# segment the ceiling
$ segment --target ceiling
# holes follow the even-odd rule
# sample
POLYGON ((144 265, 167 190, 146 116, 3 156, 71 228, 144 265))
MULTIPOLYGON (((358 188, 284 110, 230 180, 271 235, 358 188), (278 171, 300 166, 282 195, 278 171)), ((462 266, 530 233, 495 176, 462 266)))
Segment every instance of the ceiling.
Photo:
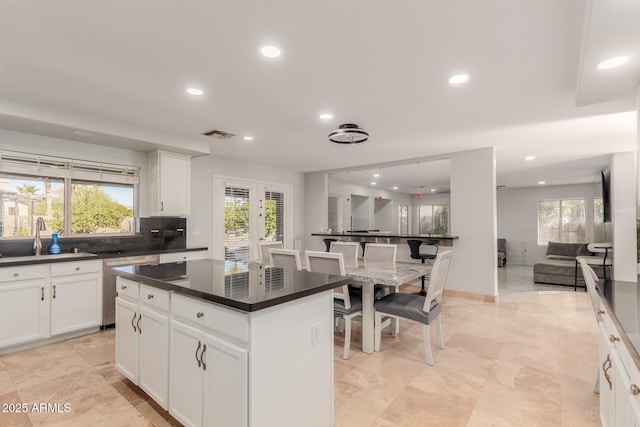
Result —
POLYGON ((498 185, 531 186, 544 179, 549 184, 590 181, 612 152, 636 150, 637 136, 635 89, 640 77, 640 2, 629 0, 487 0, 480 2, 453 0, 445 2, 365 0, 308 2, 290 0, 218 2, 195 0, 188 3, 114 0, 109 2, 6 0, 0 18, 0 128, 145 151, 160 147, 200 155, 207 153, 301 171, 331 170, 431 156, 490 146, 495 146, 498 185), (357 123, 372 135, 368 142, 355 146, 339 146, 328 143, 327 134, 343 123, 357 123), (632 56, 625 66, 604 72, 593 69, 596 61, 622 53, 632 56), (258 52, 264 44, 275 44, 283 50, 280 59, 267 59, 258 52), (238 135, 225 141, 200 135, 214 128, 238 135), (458 73, 469 73, 469 82, 451 87, 447 78, 458 73), (197 98, 184 92, 189 85, 205 89, 205 95, 197 98), (71 133, 75 129, 90 130, 95 136, 85 138, 71 133), (334 118, 325 122, 318 117, 321 112, 331 112, 334 118), (248 143, 241 138, 249 134, 256 139, 248 143), (527 155, 536 155, 536 161, 524 161, 527 155))

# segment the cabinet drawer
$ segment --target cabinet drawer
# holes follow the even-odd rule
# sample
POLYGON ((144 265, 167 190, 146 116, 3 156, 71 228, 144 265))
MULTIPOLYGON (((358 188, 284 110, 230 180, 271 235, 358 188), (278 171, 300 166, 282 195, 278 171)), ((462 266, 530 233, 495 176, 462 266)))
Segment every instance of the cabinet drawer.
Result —
POLYGON ((9 282, 19 280, 27 280, 47 277, 47 273, 48 265, 46 264, 37 265, 17 266, 0 268, 0 282, 9 282))
POLYGON ((140 298, 141 302, 161 309, 166 311, 170 310, 170 292, 152 286, 146 285, 142 283, 140 286, 140 298))
POLYGON ((125 296, 137 300, 139 299, 139 289, 140 283, 118 276, 116 279, 116 290, 119 296, 125 296))
POLYGON ((183 252, 163 254, 160 255, 160 262, 163 263, 179 262, 184 261, 189 261, 193 260, 204 259, 207 252, 205 251, 191 251, 189 252, 183 252))
POLYGON ((53 277, 77 274, 82 274, 100 272, 102 271, 102 260, 92 260, 90 261, 62 262, 51 264, 51 276, 53 277))
POLYGON ((176 315, 191 321, 204 327, 212 329, 234 337, 244 341, 248 341, 248 317, 247 315, 234 310, 221 307, 213 303, 208 303, 200 300, 173 293, 171 304, 171 312, 176 315))

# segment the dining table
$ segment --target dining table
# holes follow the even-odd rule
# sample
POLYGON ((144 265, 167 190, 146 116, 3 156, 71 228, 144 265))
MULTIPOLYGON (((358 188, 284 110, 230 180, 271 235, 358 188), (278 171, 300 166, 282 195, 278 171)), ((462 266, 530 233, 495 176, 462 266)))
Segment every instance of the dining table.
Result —
POLYGON ((419 279, 423 276, 429 276, 432 268, 431 264, 426 264, 410 262, 362 262, 356 267, 345 267, 346 275, 353 279, 352 285, 361 285, 362 289, 362 352, 371 354, 374 350, 374 322, 375 318, 374 305, 374 297, 375 285, 383 285, 393 287, 411 283, 419 279))

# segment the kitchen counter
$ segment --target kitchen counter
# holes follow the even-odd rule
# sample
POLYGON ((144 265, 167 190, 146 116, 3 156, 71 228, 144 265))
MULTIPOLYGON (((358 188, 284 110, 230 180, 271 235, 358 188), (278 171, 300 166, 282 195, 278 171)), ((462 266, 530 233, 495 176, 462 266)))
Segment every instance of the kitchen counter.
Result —
POLYGON ((440 246, 452 246, 454 240, 456 240, 460 237, 456 236, 435 234, 417 234, 413 235, 409 234, 402 234, 382 232, 355 232, 329 233, 323 232, 321 233, 313 233, 310 235, 326 238, 335 238, 339 240, 349 241, 364 242, 389 243, 400 243, 404 244, 408 240, 413 239, 426 241, 431 240, 437 241, 440 246))
POLYGON ((209 301, 246 312, 256 311, 333 289, 348 283, 349 279, 345 277, 304 271, 295 271, 253 263, 205 259, 201 260, 145 266, 127 266, 114 268, 113 273, 119 276, 156 287, 209 301))
MULTIPOLYGON (((114 258, 126 256, 151 255, 156 254, 163 254, 207 250, 207 247, 186 247, 188 248, 157 250, 145 250, 143 249, 134 251, 128 250, 126 251, 114 250, 98 252, 83 252, 76 254, 70 252, 66 252, 56 255, 43 254, 39 256, 8 256, 0 257, 0 267, 4 267, 36 264, 62 262, 96 259, 114 258)), ((47 249, 43 249, 45 253, 47 249)))
POLYGON ((637 282, 617 281, 606 280, 608 281, 597 282, 598 290, 609 308, 610 313, 613 313, 612 320, 617 323, 616 327, 621 334, 623 339, 638 369, 640 369, 640 290, 637 282))

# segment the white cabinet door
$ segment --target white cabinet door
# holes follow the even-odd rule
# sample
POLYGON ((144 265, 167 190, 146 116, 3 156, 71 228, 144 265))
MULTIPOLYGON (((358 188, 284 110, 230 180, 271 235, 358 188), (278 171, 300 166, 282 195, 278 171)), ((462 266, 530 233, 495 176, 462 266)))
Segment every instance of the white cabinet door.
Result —
POLYGON ((138 305, 125 300, 120 297, 116 297, 116 332, 115 365, 119 371, 129 378, 133 383, 138 384, 139 380, 139 333, 137 324, 139 319, 138 305))
POLYGON ((48 319, 49 313, 48 309, 49 303, 49 287, 45 278, 36 280, 20 281, 0 286, 0 347, 6 347, 47 337, 49 324, 48 319))
POLYGON ((189 215, 190 211, 190 156, 167 152, 159 151, 150 154, 150 167, 151 205, 152 215, 161 215, 174 216, 189 215))
POLYGON ((66 276, 51 280, 51 331, 52 335, 64 333, 100 325, 101 319, 102 277, 98 273, 74 276, 66 276))
POLYGON ((141 320, 139 329, 140 349, 140 381, 139 386, 150 396, 164 409, 168 409, 169 377, 169 320, 168 316, 143 306, 140 309, 141 320))
POLYGON ((179 421, 187 426, 199 427, 203 425, 203 372, 201 357, 204 347, 204 335, 203 331, 172 319, 170 323, 170 381, 169 412, 179 421))
POLYGON ((248 351, 205 333, 204 342, 205 346, 203 352, 205 382, 204 389, 204 426, 244 427, 248 425, 248 351))

